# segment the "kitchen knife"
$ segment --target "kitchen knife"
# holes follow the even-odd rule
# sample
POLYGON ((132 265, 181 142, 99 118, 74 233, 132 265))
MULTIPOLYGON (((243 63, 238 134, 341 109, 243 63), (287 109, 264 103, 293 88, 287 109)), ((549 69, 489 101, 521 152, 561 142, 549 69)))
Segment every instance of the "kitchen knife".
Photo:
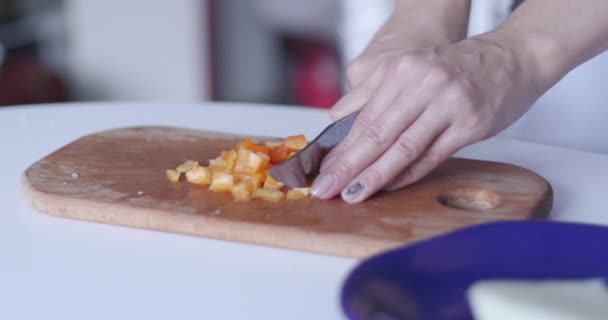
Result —
POLYGON ((356 111, 337 121, 327 127, 313 140, 303 149, 298 152, 288 159, 273 167, 269 172, 272 177, 290 187, 305 187, 307 183, 308 178, 317 174, 323 157, 340 142, 343 140, 350 130, 360 111, 356 111))

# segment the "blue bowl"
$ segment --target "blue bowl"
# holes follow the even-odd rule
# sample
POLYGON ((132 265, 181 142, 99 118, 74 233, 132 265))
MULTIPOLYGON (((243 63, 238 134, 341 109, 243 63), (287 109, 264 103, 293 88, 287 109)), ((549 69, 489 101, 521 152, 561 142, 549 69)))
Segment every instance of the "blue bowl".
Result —
POLYGON ((504 222, 484 224, 466 228, 408 246, 389 251, 363 261, 348 276, 342 289, 341 298, 342 307, 347 317, 352 320, 373 319, 472 319, 465 292, 473 282, 485 279, 575 279, 602 278, 608 282, 608 227, 560 222, 528 221, 523 222, 504 222))

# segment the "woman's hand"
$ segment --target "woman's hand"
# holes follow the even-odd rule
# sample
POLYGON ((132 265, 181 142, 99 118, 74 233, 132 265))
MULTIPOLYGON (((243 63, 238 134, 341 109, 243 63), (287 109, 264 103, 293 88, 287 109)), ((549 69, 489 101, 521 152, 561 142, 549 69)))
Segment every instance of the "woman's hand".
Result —
POLYGON ((455 44, 408 50, 393 54, 382 55, 373 72, 367 71, 368 77, 360 82, 338 102, 331 112, 333 117, 340 118, 360 108, 363 100, 364 106, 348 136, 324 159, 320 174, 313 186, 313 192, 316 197, 327 199, 341 193, 344 200, 351 203, 363 201, 381 189, 392 190, 408 185, 420 179, 462 147, 494 135, 518 119, 542 93, 533 76, 536 70, 533 61, 525 59, 514 50, 483 36, 466 40, 455 44))
MULTIPOLYGON (((526 0, 501 26, 489 33, 453 44, 420 45, 416 48, 399 46, 392 50, 391 41, 379 42, 380 46, 371 46, 349 74, 354 88, 341 99, 331 111, 333 118, 340 118, 351 112, 361 109, 359 116, 349 135, 323 161, 320 175, 313 184, 313 195, 327 200, 342 192, 342 198, 349 202, 360 202, 382 189, 391 190, 408 185, 420 179, 460 148, 493 135, 508 126, 526 111, 536 99, 576 66, 608 49, 608 0, 590 0, 581 5, 568 0, 526 0)), ((462 23, 461 10, 454 11, 450 6, 468 7, 468 1, 437 0, 427 1, 398 0, 393 20, 399 21, 398 17, 414 13, 409 21, 426 20, 417 25, 421 28, 401 29, 395 35, 404 35, 404 39, 428 32, 447 35, 446 39, 453 39, 462 23), (438 27, 439 33, 431 32, 438 27)))
POLYGON ((351 89, 358 87, 373 74, 374 81, 368 81, 365 90, 356 90, 360 93, 355 98, 351 96, 350 105, 360 108, 366 103, 374 88, 378 86, 385 68, 386 62, 395 59, 413 49, 425 48, 453 43, 465 39, 468 20, 470 0, 430 0, 426 1, 410 0, 396 0, 393 13, 386 23, 380 28, 363 52, 355 59, 349 63, 346 69, 346 76, 351 89))

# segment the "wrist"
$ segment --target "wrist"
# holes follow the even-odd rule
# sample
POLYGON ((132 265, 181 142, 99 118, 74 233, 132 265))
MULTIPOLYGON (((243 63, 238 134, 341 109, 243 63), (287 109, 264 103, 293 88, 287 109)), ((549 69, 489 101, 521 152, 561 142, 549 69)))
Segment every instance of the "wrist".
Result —
POLYGON ((427 1, 409 0, 397 0, 393 13, 376 34, 371 43, 371 47, 410 49, 442 45, 450 44, 462 40, 466 37, 466 30, 468 19, 469 0, 431 0, 427 1))
POLYGON ((413 34, 421 33, 425 36, 441 44, 447 44, 457 42, 466 38, 470 5, 470 0, 427 0, 423 1, 415 0, 397 0, 395 3, 395 8, 388 24, 393 24, 396 26, 402 25, 401 31, 405 31, 405 27, 409 27, 413 34))
POLYGON ((500 27, 492 31, 478 36, 477 38, 488 41, 494 44, 507 49, 511 51, 523 69, 528 73, 531 80, 541 94, 548 90, 577 64, 569 57, 567 47, 561 42, 559 37, 546 32, 521 28, 516 25, 511 26, 507 24, 500 27))
POLYGON ((488 42, 510 52, 522 72, 524 72, 531 83, 541 95, 561 79, 571 68, 570 63, 558 38, 542 32, 527 31, 506 25, 498 28, 492 31, 473 38, 488 42))

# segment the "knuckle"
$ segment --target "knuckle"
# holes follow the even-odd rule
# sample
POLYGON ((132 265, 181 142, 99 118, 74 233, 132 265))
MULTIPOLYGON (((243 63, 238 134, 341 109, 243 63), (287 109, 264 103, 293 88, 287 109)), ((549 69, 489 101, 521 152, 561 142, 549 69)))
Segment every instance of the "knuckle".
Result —
POLYGON ((433 168, 440 164, 442 161, 443 163, 444 157, 440 154, 439 153, 432 151, 428 151, 430 152, 427 152, 421 157, 419 161, 424 167, 433 168))
POLYGON ((401 57, 394 62, 395 65, 393 69, 394 70, 398 73, 405 73, 409 72, 412 68, 419 66, 423 63, 423 60, 418 57, 418 56, 413 54, 409 54, 401 57))
POLYGON ((454 83, 448 91, 452 101, 457 105, 464 106, 468 108, 474 108, 475 102, 476 92, 474 88, 469 82, 465 81, 459 81, 454 83))
POLYGON ((483 117, 479 115, 472 115, 468 120, 464 127, 464 131, 466 132, 467 140, 470 140, 472 142, 477 142, 485 139, 490 137, 491 133, 490 127, 486 123, 483 117))
POLYGON ((337 176, 345 176, 350 175, 353 170, 354 166, 348 161, 343 157, 339 157, 332 161, 331 166, 334 172, 335 172, 337 176))
POLYGON ((377 145, 382 146, 386 145, 388 141, 385 128, 379 123, 377 122, 373 122, 368 125, 363 133, 362 137, 368 142, 373 145, 377 145))
POLYGON ((368 64, 365 60, 361 58, 357 58, 347 65, 346 70, 346 74, 349 81, 354 82, 356 83, 362 76, 366 67, 368 64))
POLYGON ((400 188, 405 186, 411 183, 416 180, 416 178, 414 174, 414 171, 412 171, 411 167, 407 167, 409 168, 404 169, 401 173, 391 184, 393 189, 400 188))
POLYGON ((415 142, 407 136, 405 135, 401 135, 397 140, 395 144, 395 146, 400 153, 404 155, 407 159, 415 159, 419 154, 419 149, 415 142))
POLYGON ((363 178, 368 185, 371 189, 374 189, 378 187, 386 181, 385 179, 385 175, 377 168, 372 166, 367 169, 364 173, 363 178))
POLYGON ((370 126, 371 126, 374 121, 372 119, 365 111, 362 111, 357 117, 356 122, 362 129, 366 129, 370 126))
POLYGON ((451 73, 448 68, 442 66, 437 64, 426 64, 426 70, 427 76, 433 83, 440 84, 444 84, 450 82, 453 78, 451 73))

